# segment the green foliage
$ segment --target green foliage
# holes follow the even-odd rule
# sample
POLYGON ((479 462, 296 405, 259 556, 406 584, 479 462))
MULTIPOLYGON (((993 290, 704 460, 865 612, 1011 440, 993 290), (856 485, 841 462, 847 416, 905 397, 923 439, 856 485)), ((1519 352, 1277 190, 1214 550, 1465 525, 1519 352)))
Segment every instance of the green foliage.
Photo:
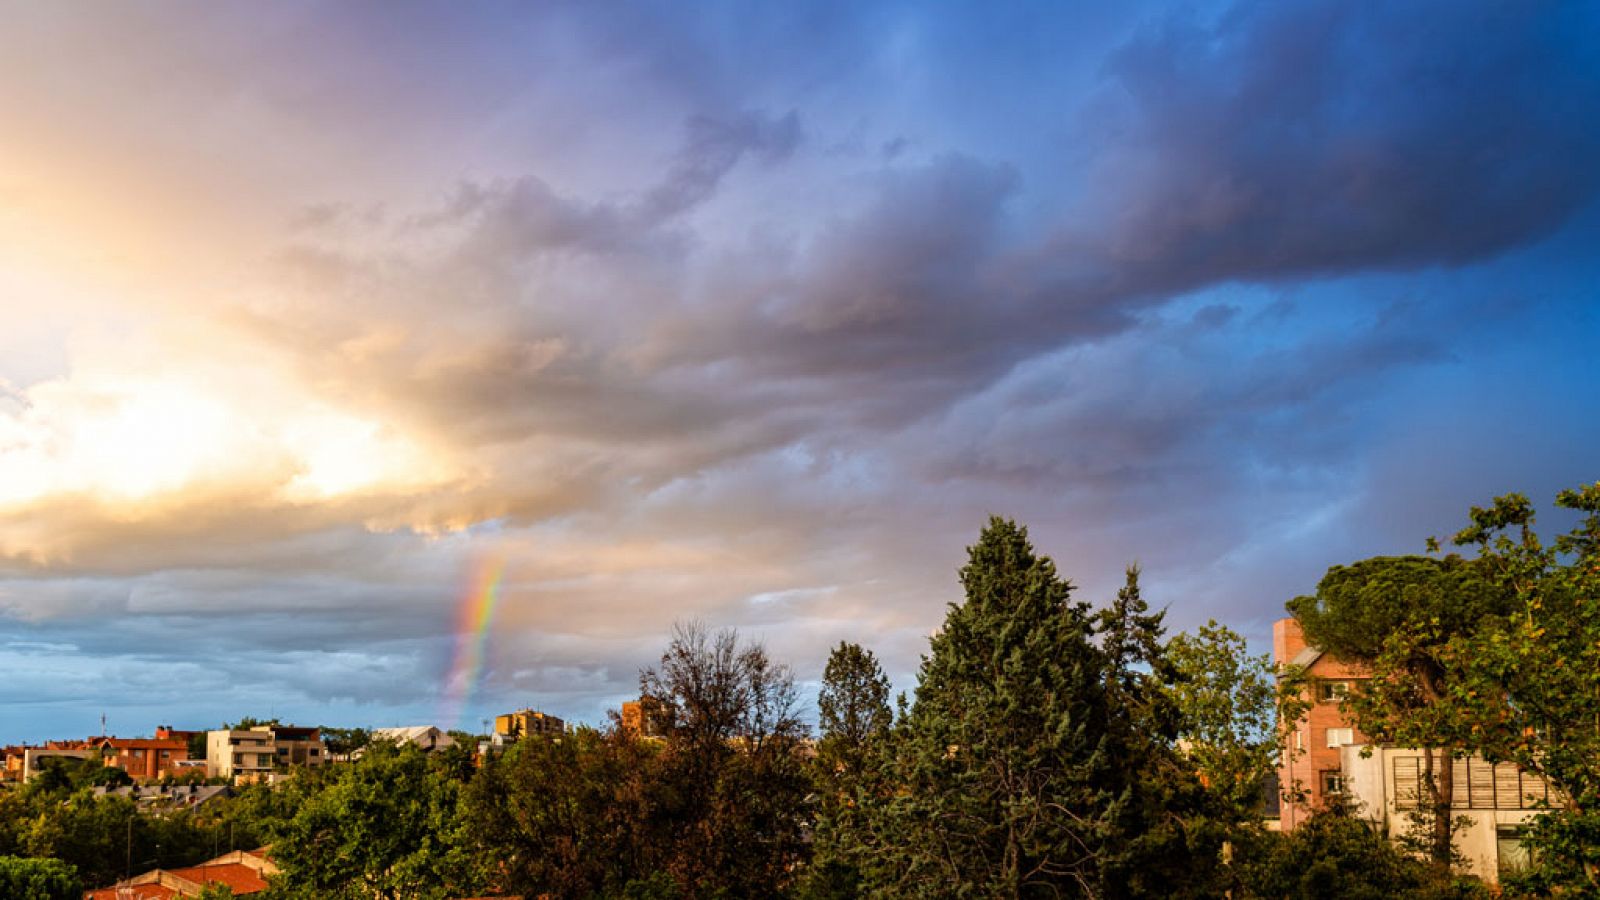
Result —
POLYGON ((0 897, 34 900, 79 900, 85 889, 73 867, 55 859, 23 858, 0 855, 0 897))
POLYGON ((1212 620, 1192 634, 1178 634, 1164 651, 1175 676, 1169 692, 1182 720, 1179 732, 1189 758, 1215 796, 1237 822, 1251 822, 1260 817, 1262 788, 1276 768, 1288 733, 1277 728, 1277 694, 1268 655, 1250 656, 1244 637, 1212 620))
POLYGON ((893 750, 884 761, 889 787, 869 808, 864 841, 873 848, 872 863, 863 874, 875 896, 956 896, 1165 895, 1207 882, 1216 846, 1192 846, 1183 821, 1199 798, 1197 780, 1170 745, 1178 718, 1159 685, 1169 674, 1160 656, 1160 614, 1151 615, 1139 595, 1136 570, 1111 610, 1094 617, 1047 558, 1036 555, 1023 528, 996 517, 983 532, 960 575, 967 602, 952 606, 922 665, 915 703, 893 733, 893 750))
POLYGON ((774 897, 788 888, 806 857, 811 781, 801 751, 802 727, 795 716, 796 696, 792 677, 757 645, 741 645, 734 632, 711 633, 695 624, 678 626, 660 664, 642 675, 642 692, 661 710, 665 739, 646 741, 621 728, 605 733, 583 728, 557 739, 525 738, 486 765, 466 791, 464 809, 474 849, 499 888, 516 895, 563 897, 774 897))
POLYGON ((1402 897, 1414 900, 1487 898, 1490 893, 1475 881, 1455 878, 1400 851, 1372 827, 1337 804, 1318 812, 1288 835, 1262 832, 1256 839, 1242 844, 1238 866, 1242 876, 1242 890, 1236 895, 1251 898, 1302 898, 1306 900, 1381 900, 1402 897))
POLYGON ((813 766, 817 800, 813 861, 800 894, 807 897, 853 896, 859 890, 860 874, 872 849, 859 838, 864 825, 860 820, 862 805, 874 802, 882 787, 876 776, 894 718, 888 703, 889 683, 873 653, 855 644, 842 642, 829 654, 818 702, 821 736, 813 766))
POLYGON ((1378 557, 1330 569, 1313 596, 1298 597, 1287 605, 1302 626, 1309 642, 1343 660, 1362 663, 1372 676, 1345 700, 1361 730, 1378 741, 1425 748, 1422 784, 1431 801, 1417 809, 1410 839, 1443 868, 1454 862, 1453 837, 1458 822, 1451 809, 1454 790, 1452 760, 1469 752, 1474 741, 1475 710, 1455 699, 1462 689, 1460 671, 1447 660, 1452 642, 1466 639, 1509 608, 1510 597, 1482 578, 1481 564, 1452 555, 1439 560, 1425 557, 1378 557))
POLYGON ((1555 504, 1578 515, 1575 525, 1548 545, 1536 534, 1534 510, 1526 497, 1514 493, 1497 499, 1490 507, 1471 509, 1472 524, 1454 537, 1457 545, 1477 547, 1480 565, 1495 589, 1511 599, 1508 611, 1487 620, 1478 631, 1451 643, 1446 661, 1460 674, 1453 699, 1468 708, 1474 723, 1474 746, 1490 759, 1510 761, 1545 778, 1553 789, 1553 809, 1535 822, 1528 835, 1535 865, 1516 882, 1531 892, 1560 892, 1572 896, 1600 896, 1600 717, 1595 716, 1600 704, 1600 483, 1560 492, 1555 504))
POLYGON ((830 760, 848 766, 857 762, 870 743, 886 735, 894 717, 889 706, 889 683, 873 653, 856 644, 841 642, 831 653, 825 669, 818 704, 820 732, 819 752, 830 760))
POLYGON ((335 756, 345 756, 359 749, 365 748, 371 743, 372 737, 368 729, 358 727, 350 728, 320 726, 320 732, 328 753, 335 756))
POLYGON ((333 898, 440 898, 475 888, 467 857, 461 850, 461 822, 457 808, 460 785, 430 768, 426 754, 413 747, 374 746, 358 763, 326 767, 320 788, 305 798, 291 819, 281 826, 272 849, 280 870, 273 889, 278 896, 333 898))
POLYGON ((584 897, 619 890, 639 871, 637 863, 656 837, 651 830, 650 776, 656 765, 657 749, 617 732, 606 734, 581 727, 557 740, 533 739, 519 741, 485 767, 464 793, 466 825, 483 857, 494 861, 499 882, 507 889, 530 896, 548 893, 558 897, 584 897))

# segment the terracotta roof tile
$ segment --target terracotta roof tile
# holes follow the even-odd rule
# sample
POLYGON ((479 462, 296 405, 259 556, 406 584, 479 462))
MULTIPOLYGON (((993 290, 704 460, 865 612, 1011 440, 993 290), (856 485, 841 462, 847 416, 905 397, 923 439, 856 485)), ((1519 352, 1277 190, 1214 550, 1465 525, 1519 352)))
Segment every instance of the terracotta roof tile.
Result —
POLYGON ((201 884, 220 883, 229 887, 236 896, 263 891, 268 887, 267 883, 254 868, 238 863, 229 863, 218 865, 205 865, 187 868, 170 870, 172 874, 201 884))

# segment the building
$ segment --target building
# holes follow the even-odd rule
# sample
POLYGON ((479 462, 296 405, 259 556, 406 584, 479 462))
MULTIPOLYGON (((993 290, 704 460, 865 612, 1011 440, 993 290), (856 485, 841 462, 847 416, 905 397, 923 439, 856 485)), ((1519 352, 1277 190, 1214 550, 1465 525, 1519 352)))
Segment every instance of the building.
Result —
POLYGON ((274 725, 260 725, 245 729, 230 729, 207 732, 206 776, 241 779, 247 781, 274 781, 284 769, 295 766, 316 766, 328 763, 328 753, 317 728, 274 725))
POLYGON ((412 744, 427 752, 446 749, 455 745, 455 740, 436 726, 427 725, 375 729, 370 733, 373 740, 389 741, 399 745, 412 744))
POLYGON ((59 742, 53 741, 42 747, 23 747, 21 770, 21 781, 29 781, 38 776, 44 769, 44 761, 51 759, 74 759, 83 760, 99 758, 100 750, 78 746, 67 746, 70 742, 59 742))
POLYGON ((1369 677, 1364 669, 1340 661, 1307 644, 1298 621, 1285 617, 1274 624, 1274 663, 1301 669, 1309 681, 1309 712, 1293 725, 1289 740, 1291 750, 1279 766, 1279 784, 1285 795, 1279 818, 1283 830, 1292 830, 1326 802, 1329 795, 1343 791, 1342 748, 1366 744, 1366 736, 1357 732, 1339 704, 1345 693, 1369 677))
MULTIPOLYGON (((1280 821, 1283 830, 1292 830, 1337 794, 1383 833, 1392 837, 1405 833, 1418 806, 1424 768, 1422 749, 1373 744, 1354 727, 1340 702, 1343 696, 1371 676, 1361 667, 1344 663, 1307 644, 1298 622, 1289 617, 1274 624, 1274 662, 1301 668, 1309 680, 1309 712, 1290 726, 1290 749, 1280 764, 1279 780, 1284 792, 1280 821)), ((1452 814, 1463 822, 1455 835, 1455 845, 1466 861, 1466 871, 1493 885, 1503 873, 1526 864, 1527 852, 1521 841, 1522 827, 1539 813, 1538 804, 1552 799, 1543 781, 1510 763, 1492 764, 1478 757, 1453 760, 1452 814)))
POLYGON ((155 780, 165 776, 171 776, 179 772, 178 763, 189 759, 189 745, 187 739, 169 738, 131 738, 99 737, 84 741, 85 748, 101 750, 104 765, 122 769, 134 780, 155 780))
MULTIPOLYGON (((1503 873, 1527 865, 1527 851, 1520 839, 1526 824, 1541 812, 1539 805, 1552 799, 1544 781, 1510 763, 1492 764, 1477 756, 1453 760, 1452 815, 1461 823, 1453 838, 1456 850, 1464 857, 1467 871, 1493 884, 1503 873)), ((1409 829, 1422 789, 1422 750, 1378 745, 1364 757, 1360 746, 1341 748, 1345 795, 1354 801, 1359 813, 1387 835, 1398 835, 1409 829)))
POLYGON ((134 801, 141 810, 164 811, 179 808, 195 808, 216 799, 232 796, 232 789, 225 785, 191 785, 161 785, 127 786, 116 788, 98 787, 93 791, 96 796, 112 795, 125 797, 134 801))
POLYGON ((265 847, 257 850, 231 852, 195 866, 169 870, 155 869, 105 888, 88 891, 84 900, 167 900, 173 898, 198 896, 209 885, 226 886, 235 897, 260 893, 268 888, 267 876, 278 872, 265 847))
POLYGON ((665 726, 658 702, 646 696, 634 701, 626 701, 621 705, 620 722, 622 730, 637 737, 648 738, 665 737, 665 726))
POLYGON ((513 742, 522 737, 531 735, 560 736, 565 730, 563 719, 530 709, 523 709, 516 712, 502 715, 496 717, 493 741, 496 745, 513 742))

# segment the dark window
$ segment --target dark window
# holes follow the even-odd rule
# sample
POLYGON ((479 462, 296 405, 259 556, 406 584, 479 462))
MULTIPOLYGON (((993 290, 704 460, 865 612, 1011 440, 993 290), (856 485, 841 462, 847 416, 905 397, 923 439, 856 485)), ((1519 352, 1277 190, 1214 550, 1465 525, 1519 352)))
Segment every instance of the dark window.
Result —
POLYGON ((1343 699, 1347 696, 1350 686, 1348 682, 1340 681, 1320 681, 1318 685, 1318 699, 1322 702, 1336 702, 1343 699))
POLYGON ((1320 773, 1322 792, 1324 796, 1342 794, 1345 790, 1345 778, 1340 770, 1325 770, 1320 773))

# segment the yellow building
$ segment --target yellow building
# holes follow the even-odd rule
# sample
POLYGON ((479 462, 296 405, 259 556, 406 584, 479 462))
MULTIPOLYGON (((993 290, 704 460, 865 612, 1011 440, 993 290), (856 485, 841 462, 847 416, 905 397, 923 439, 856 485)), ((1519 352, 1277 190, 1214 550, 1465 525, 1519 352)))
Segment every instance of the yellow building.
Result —
POLYGON ((495 743, 511 742, 528 735, 545 735, 558 736, 564 733, 564 720, 532 709, 524 709, 511 713, 497 716, 495 720, 495 743))

